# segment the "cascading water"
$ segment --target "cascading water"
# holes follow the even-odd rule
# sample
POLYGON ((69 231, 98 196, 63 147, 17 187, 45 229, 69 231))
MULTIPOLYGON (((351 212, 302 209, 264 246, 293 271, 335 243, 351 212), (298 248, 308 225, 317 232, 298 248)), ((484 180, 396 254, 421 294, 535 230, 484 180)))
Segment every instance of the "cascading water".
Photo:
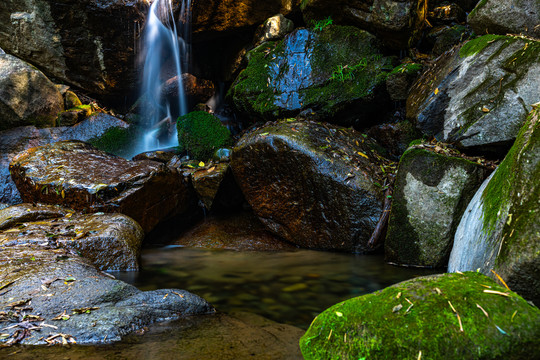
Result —
POLYGON ((142 53, 143 63, 142 98, 140 114, 142 118, 143 134, 136 147, 137 153, 178 145, 175 122, 176 118, 187 113, 187 106, 182 79, 182 69, 189 64, 189 52, 190 16, 191 0, 183 0, 181 6, 179 24, 178 28, 174 16, 172 0, 156 0, 151 6, 148 14, 143 37, 142 53))

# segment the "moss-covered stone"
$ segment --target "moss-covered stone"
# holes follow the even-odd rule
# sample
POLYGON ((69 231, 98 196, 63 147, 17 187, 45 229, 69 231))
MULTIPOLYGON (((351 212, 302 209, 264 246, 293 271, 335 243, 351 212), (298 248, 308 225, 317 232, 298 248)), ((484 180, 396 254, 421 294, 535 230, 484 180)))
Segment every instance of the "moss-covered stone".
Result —
POLYGON ((530 305, 518 295, 507 290, 482 274, 476 273, 463 273, 424 277, 400 283, 377 292, 345 301, 326 310, 316 318, 300 341, 301 350, 306 360, 333 359, 434 359, 521 359, 534 358, 540 351, 540 309, 530 305))
POLYGON ((104 134, 99 137, 93 138, 87 142, 91 144, 100 150, 120 156, 125 157, 132 153, 135 146, 135 142, 141 132, 134 124, 126 128, 114 127, 107 130, 104 134))
POLYGON ((229 94, 239 110, 254 117, 269 120, 294 116, 303 110, 310 108, 324 118, 338 117, 341 124, 351 120, 338 115, 350 112, 357 118, 364 113, 374 112, 377 105, 383 100, 379 90, 384 83, 387 72, 392 69, 390 58, 383 56, 377 45, 374 37, 368 33, 355 28, 330 25, 320 30, 298 29, 279 42, 267 42, 248 53, 249 62, 247 68, 241 73, 232 86, 229 94))
POLYGON ((446 267, 452 246, 455 230, 468 203, 490 171, 486 168, 466 159, 437 153, 425 146, 411 148, 402 155, 397 174, 388 230, 385 243, 385 260, 394 264, 433 267, 446 267))
POLYGON ((230 144, 231 140, 231 135, 229 130, 221 124, 220 120, 214 116, 208 113, 200 111, 195 111, 183 116, 178 119, 177 124, 179 146, 181 150, 187 150, 190 155, 199 160, 206 160, 212 157, 216 150, 230 144))

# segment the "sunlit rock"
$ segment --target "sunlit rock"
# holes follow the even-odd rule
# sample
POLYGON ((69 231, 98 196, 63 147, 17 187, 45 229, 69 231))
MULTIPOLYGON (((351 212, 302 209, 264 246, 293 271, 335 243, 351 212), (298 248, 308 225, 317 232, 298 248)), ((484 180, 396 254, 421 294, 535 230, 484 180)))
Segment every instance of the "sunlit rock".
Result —
POLYGON ((372 148, 373 142, 356 131, 313 122, 283 122, 271 124, 245 134, 233 150, 231 166, 244 195, 256 214, 270 231, 292 243, 307 248, 358 252, 371 251, 367 243, 382 212, 383 193, 377 185, 383 183, 380 167, 382 160, 372 148))
POLYGON ((53 83, 41 72, 29 64, 11 55, 5 54, 0 54, 0 130, 4 130, 17 127, 29 125, 34 125, 38 127, 50 127, 55 125, 55 120, 59 112, 64 111, 64 104, 62 96, 53 83))
POLYGON ((489 172, 489 169, 471 161, 459 157, 434 152, 434 146, 422 145, 410 148, 402 155, 397 173, 387 234, 385 242, 385 260, 394 264, 430 267, 446 267, 452 246, 455 232, 465 208, 489 172))
POLYGON ((147 233, 160 222, 186 211, 188 207, 189 190, 187 185, 179 175, 163 164, 151 161, 129 161, 101 151, 86 143, 78 141, 63 141, 52 144, 29 149, 17 155, 10 165, 10 172, 24 202, 38 202, 63 205, 80 211, 99 212, 119 212, 129 216, 139 223, 147 233))
POLYGON ((524 123, 532 105, 540 100, 537 80, 540 76, 540 42, 526 38, 509 36, 485 35, 466 43, 458 49, 444 55, 435 63, 433 67, 421 76, 411 90, 411 94, 407 101, 407 117, 415 122, 418 129, 428 136, 434 136, 439 140, 456 143, 463 148, 503 155, 510 146, 524 123))
POLYGON ((267 41, 278 40, 282 38, 286 35, 294 30, 294 24, 292 20, 285 18, 282 14, 278 14, 268 19, 258 28, 254 38, 254 42, 257 46, 267 41))
POLYGON ((481 274, 469 272, 462 274, 446 274, 422 277, 400 283, 371 294, 344 301, 326 310, 315 319, 300 341, 300 347, 305 360, 332 359, 386 359, 427 358, 436 360, 457 359, 489 359, 510 358, 523 359, 534 358, 540 350, 538 335, 540 331, 540 309, 530 305, 521 297, 481 274))
POLYGON ((540 188, 538 180, 540 176, 540 134, 539 109, 535 108, 520 132, 515 143, 503 161, 489 180, 487 180, 468 206, 457 230, 449 263, 449 271, 478 270, 496 279, 492 269, 503 278, 510 288, 528 299, 540 305, 540 230, 540 188))
POLYGON ((389 57, 383 56, 374 36, 366 32, 353 27, 329 26, 319 31, 304 29, 297 29, 279 42, 267 42, 248 53, 248 66, 236 79, 229 92, 237 109, 251 118, 271 120, 295 116, 304 110, 310 109, 318 114, 320 118, 342 125, 356 125, 360 127, 377 122, 381 117, 381 110, 386 108, 387 95, 384 88, 387 72, 393 68, 389 57))

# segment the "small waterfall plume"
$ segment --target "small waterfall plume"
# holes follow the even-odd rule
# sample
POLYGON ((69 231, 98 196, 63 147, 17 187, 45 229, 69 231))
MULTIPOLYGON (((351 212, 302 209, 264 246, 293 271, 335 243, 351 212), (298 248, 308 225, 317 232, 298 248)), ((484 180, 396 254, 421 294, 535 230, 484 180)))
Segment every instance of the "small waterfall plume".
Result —
POLYGON ((136 147, 136 153, 148 151, 177 145, 176 126, 176 118, 187 113, 187 105, 182 78, 183 71, 189 64, 189 48, 191 0, 183 0, 181 5, 179 21, 175 21, 172 0, 155 0, 150 7, 145 26, 143 37, 141 60, 143 64, 142 93, 140 108, 141 122, 143 129, 143 134, 136 147))

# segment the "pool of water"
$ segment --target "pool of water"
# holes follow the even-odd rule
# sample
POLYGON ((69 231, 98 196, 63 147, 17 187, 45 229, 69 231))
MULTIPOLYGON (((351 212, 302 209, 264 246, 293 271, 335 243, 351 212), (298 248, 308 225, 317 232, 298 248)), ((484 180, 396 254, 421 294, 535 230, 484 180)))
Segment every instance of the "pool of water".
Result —
POLYGON ((251 312, 281 323, 289 324, 306 329, 316 315, 330 306, 347 299, 369 293, 407 279, 433 273, 426 269, 400 268, 385 264, 382 255, 359 255, 302 250, 279 252, 245 252, 187 248, 175 246, 157 248, 144 250, 142 256, 142 271, 129 273, 113 273, 116 277, 134 285, 143 290, 152 290, 160 288, 178 288, 187 290, 201 296, 210 302, 221 312, 228 313, 238 311, 251 312))

